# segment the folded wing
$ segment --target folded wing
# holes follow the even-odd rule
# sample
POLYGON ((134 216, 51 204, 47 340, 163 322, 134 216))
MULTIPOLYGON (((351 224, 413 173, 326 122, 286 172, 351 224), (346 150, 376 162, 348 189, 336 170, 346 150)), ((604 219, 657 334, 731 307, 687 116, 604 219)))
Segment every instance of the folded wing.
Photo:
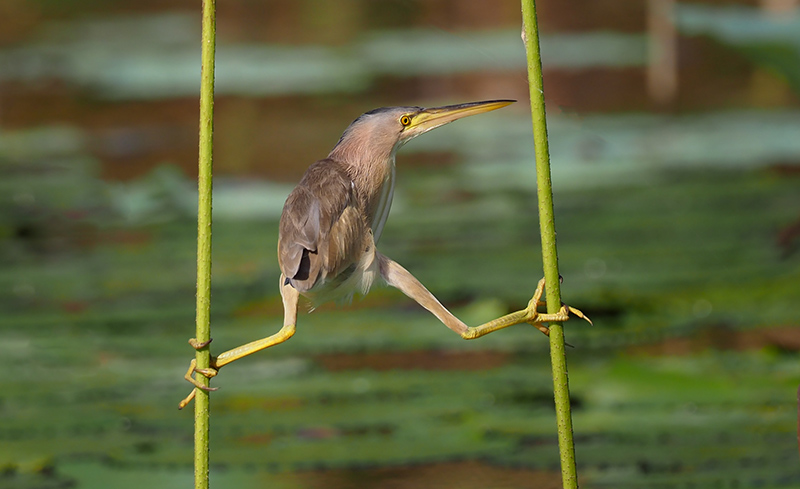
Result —
POLYGON ((278 254, 280 267, 288 282, 301 293, 323 284, 328 277, 338 277, 357 262, 365 245, 365 237, 369 235, 364 217, 357 204, 351 177, 346 166, 334 160, 326 159, 314 163, 307 171, 298 185, 287 198, 281 218, 279 230, 278 254))

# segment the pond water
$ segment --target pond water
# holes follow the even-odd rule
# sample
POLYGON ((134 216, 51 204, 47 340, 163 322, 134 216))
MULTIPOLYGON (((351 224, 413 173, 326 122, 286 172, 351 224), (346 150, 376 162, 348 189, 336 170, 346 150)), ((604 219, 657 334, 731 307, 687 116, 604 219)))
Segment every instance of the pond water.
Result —
MULTIPOLYGON (((641 7, 619 0, 618 15, 574 16, 575 2, 541 4, 557 226, 564 300, 592 317, 595 326, 573 320, 566 325, 580 486, 601 488, 710 487, 800 488, 796 431, 800 338, 797 310, 800 287, 800 107, 782 60, 753 58, 754 31, 769 33, 790 61, 795 31, 751 8, 720 12, 718 24, 704 7, 680 6, 681 86, 678 98, 667 108, 648 101, 644 73, 648 51, 641 7), (759 18, 758 29, 736 28, 746 15, 759 18)), ((30 21, 0 36, 0 342, 5 374, 0 382, 0 487, 170 487, 192 484, 192 415, 175 408, 190 386, 181 378, 193 353, 185 341, 194 331, 197 83, 199 23, 195 4, 144 2, 132 12, 118 2, 10 2, 30 21)), ((397 197, 379 248, 413 273, 467 324, 477 324, 525 306, 541 274, 531 133, 517 3, 389 1, 382 12, 369 2, 339 2, 332 11, 309 1, 220 4, 212 319, 215 352, 273 333, 281 321, 276 245, 277 222, 284 199, 307 165, 326 154, 348 123, 365 110, 387 104, 435 104, 493 98, 519 98, 511 108, 456 123, 415 140, 398 154, 397 197)), ((379 288, 346 308, 328 305, 301 317, 293 340, 229 367, 218 376, 212 400, 212 487, 449 487, 482 488, 561 487, 546 337, 521 325, 466 343, 397 291, 379 288)))

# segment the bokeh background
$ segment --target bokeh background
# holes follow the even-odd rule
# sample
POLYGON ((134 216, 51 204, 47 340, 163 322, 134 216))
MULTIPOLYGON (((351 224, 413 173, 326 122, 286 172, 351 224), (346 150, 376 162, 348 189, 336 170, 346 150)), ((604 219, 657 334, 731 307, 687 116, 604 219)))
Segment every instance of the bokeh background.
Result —
MULTIPOLYGON (((582 488, 798 488, 797 406, 800 282, 800 7, 796 0, 538 0, 564 300, 592 317, 595 326, 574 320, 566 324, 579 473, 582 488)), ((192 413, 175 409, 190 388, 182 378, 193 351, 185 342, 194 332, 195 234, 200 2, 184 0, 1 0, 0 16, 0 488, 187 488, 192 480, 192 413)), ((380 249, 415 273, 455 314, 473 326, 525 305, 542 274, 535 193, 535 171, 518 0, 227 0, 218 2, 212 325, 215 352, 270 334, 282 324, 276 259, 277 221, 284 199, 309 164, 326 155, 348 123, 364 111, 387 105, 431 105, 497 98, 519 99, 510 108, 457 122, 411 142, 399 153, 396 198, 380 249)), ((346 308, 327 306, 301 317, 293 340, 224 369, 212 398, 212 487, 337 488, 560 488, 547 338, 524 324, 466 343, 398 291, 379 288, 346 308)))

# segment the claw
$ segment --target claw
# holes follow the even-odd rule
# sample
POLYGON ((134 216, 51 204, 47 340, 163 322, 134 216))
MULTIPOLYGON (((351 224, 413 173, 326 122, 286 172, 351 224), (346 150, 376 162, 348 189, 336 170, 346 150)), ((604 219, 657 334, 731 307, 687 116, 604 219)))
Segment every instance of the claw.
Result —
POLYGON ((572 307, 566 306, 567 307, 569 312, 570 312, 576 316, 587 321, 590 325, 594 325, 590 318, 585 315, 581 311, 577 309, 572 307))
POLYGON ((534 321, 528 321, 528 323, 535 327, 539 330, 544 334, 549 337, 550 333, 550 331, 548 327, 543 325, 544 324, 534 321))
POLYGON ((195 338, 189 338, 188 342, 195 350, 199 350, 206 347, 207 346, 213 341, 213 338, 210 339, 204 342, 200 342, 195 338))
POLYGON ((201 369, 199 368, 195 368, 193 372, 197 372, 206 377, 210 379, 214 377, 218 374, 218 370, 213 368, 205 368, 201 369))
POLYGON ((179 404, 178 409, 181 410, 189 404, 194 398, 196 394, 196 390, 194 388, 187 397, 182 400, 179 404))

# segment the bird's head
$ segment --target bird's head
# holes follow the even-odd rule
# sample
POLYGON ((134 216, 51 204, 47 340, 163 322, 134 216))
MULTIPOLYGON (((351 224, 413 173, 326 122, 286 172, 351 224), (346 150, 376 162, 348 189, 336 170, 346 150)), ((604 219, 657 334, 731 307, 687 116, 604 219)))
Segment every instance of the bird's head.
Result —
POLYGON ((390 154, 412 139, 431 130, 461 118, 494 110, 510 105, 515 100, 494 100, 490 101, 474 102, 429 108, 411 106, 403 107, 387 107, 375 109, 360 116, 347 128, 331 154, 342 156, 357 156, 365 153, 390 154))

